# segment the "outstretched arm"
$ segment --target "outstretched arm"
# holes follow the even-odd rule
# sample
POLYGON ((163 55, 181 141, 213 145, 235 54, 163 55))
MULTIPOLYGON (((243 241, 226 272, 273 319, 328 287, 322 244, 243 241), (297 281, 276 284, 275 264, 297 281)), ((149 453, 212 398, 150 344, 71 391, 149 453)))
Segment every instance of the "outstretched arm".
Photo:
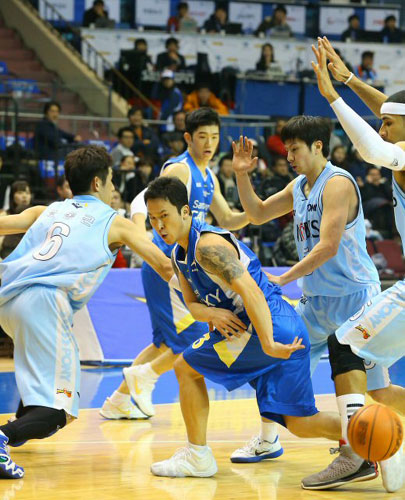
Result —
POLYGON ((12 215, 4 216, 0 218, 0 235, 19 234, 27 232, 31 226, 38 218, 47 207, 45 206, 36 206, 28 208, 21 213, 16 215, 12 215))

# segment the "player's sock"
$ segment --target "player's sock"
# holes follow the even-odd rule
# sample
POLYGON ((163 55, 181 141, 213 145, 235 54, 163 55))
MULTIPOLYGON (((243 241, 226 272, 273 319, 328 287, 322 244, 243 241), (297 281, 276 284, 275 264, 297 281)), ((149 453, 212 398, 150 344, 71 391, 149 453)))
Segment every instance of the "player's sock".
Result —
POLYGON ((260 436, 261 440, 264 440, 270 442, 268 443, 273 443, 275 440, 278 434, 278 430, 277 425, 275 422, 269 422, 261 420, 261 429, 260 436))
POLYGON ((209 451, 209 447, 207 445, 201 446, 202 445, 197 445, 190 443, 188 443, 188 446, 191 451, 197 458, 201 458, 209 451))
POLYGON ((341 419, 342 437, 346 444, 348 442, 347 431, 348 423, 352 415, 359 409, 364 406, 365 402, 365 394, 345 394, 347 395, 337 396, 337 403, 341 419))
POLYGON ((129 404, 131 400, 131 395, 122 393, 117 390, 111 395, 110 399, 113 404, 117 406, 119 406, 126 403, 129 405, 129 404))
POLYGON ((58 430, 66 425, 66 415, 64 410, 57 410, 52 408, 33 406, 32 407, 26 406, 27 410, 25 414, 13 422, 10 422, 0 427, 0 429, 9 439, 8 444, 12 446, 18 445, 30 439, 40 439, 48 437, 53 434, 58 430))
POLYGON ((148 378, 156 382, 159 377, 159 376, 153 369, 150 362, 147 363, 140 366, 142 366, 142 375, 146 378, 148 378))

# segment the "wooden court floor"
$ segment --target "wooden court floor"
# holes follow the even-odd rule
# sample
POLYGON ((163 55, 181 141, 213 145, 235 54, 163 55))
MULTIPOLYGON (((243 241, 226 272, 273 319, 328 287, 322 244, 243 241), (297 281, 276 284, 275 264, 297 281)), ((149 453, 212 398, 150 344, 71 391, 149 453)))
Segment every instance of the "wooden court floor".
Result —
MULTIPOLYGON (((290 500, 325 499, 354 500, 368 498, 375 500, 385 499, 396 500, 405 499, 405 489, 395 494, 388 495, 383 488, 380 478, 328 492, 303 491, 300 487, 300 479, 326 466, 332 458, 328 451, 335 443, 320 439, 308 440, 296 438, 282 428, 281 437, 285 452, 283 456, 271 462, 245 465, 231 463, 228 458, 231 452, 257 433, 258 421, 255 400, 212 401, 209 425, 209 442, 218 461, 219 470, 215 477, 206 479, 193 478, 175 479, 153 477, 148 469, 152 462, 169 457, 175 449, 183 445, 185 434, 179 404, 156 405, 157 415, 149 421, 107 421, 102 419, 96 409, 81 411, 80 419, 47 440, 33 441, 19 448, 10 449, 14 460, 26 469, 25 479, 18 481, 0 481, 0 500, 18 499, 97 500, 129 499, 134 500, 229 500, 233 499, 254 500, 290 500)), ((319 409, 335 409, 334 396, 319 396, 317 400, 319 409)), ((7 415, 0 415, 0 423, 6 422, 7 415)))

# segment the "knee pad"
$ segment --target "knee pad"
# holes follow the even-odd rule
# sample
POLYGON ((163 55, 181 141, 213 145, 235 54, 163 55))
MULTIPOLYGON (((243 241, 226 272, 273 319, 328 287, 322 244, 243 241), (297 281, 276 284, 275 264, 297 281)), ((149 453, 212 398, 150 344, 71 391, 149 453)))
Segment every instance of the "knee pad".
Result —
POLYGON ((351 371, 358 370, 363 371, 365 374, 364 360, 353 353, 349 345, 344 344, 340 344, 335 334, 328 336, 329 359, 331 367, 332 373, 331 377, 333 381, 337 375, 343 374, 351 371))

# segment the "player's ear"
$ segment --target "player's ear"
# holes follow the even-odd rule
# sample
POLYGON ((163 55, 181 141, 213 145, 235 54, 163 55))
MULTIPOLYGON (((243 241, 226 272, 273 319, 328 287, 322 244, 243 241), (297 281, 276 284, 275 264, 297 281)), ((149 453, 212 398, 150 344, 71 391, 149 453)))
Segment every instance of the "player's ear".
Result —
POLYGON ((192 139, 191 135, 187 132, 185 132, 183 137, 184 137, 185 142, 186 140, 187 145, 191 145, 190 144, 192 140, 192 139))
POLYGON ((188 205, 186 205, 182 207, 182 215, 183 219, 186 219, 190 214, 190 209, 188 205))

